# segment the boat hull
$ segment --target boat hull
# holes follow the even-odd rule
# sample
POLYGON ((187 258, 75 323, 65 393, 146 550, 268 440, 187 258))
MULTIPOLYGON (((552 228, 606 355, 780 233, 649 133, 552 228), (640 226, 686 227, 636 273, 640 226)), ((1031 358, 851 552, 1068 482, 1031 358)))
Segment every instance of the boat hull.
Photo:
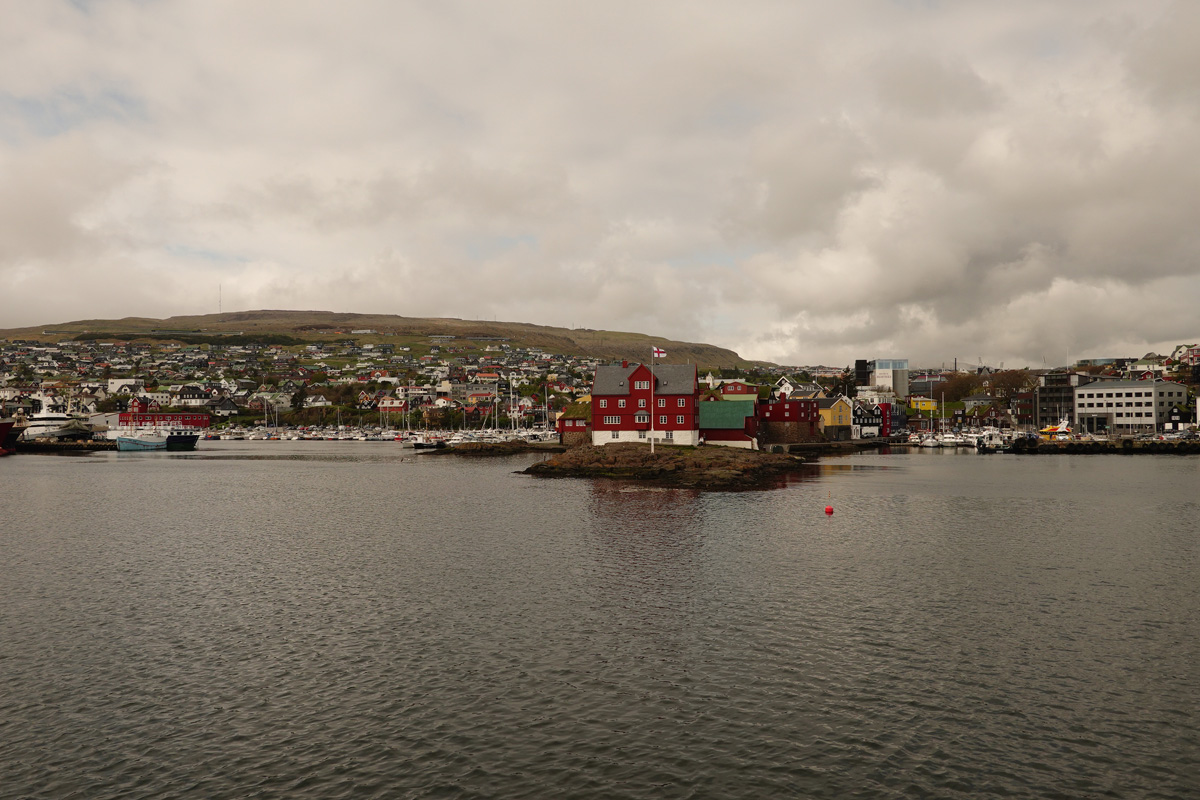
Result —
POLYGON ((116 441, 118 451, 128 452, 167 450, 167 436, 146 436, 136 437, 118 436, 116 441))
POLYGON ((171 431, 166 437, 166 450, 181 451, 194 450, 201 434, 181 431, 171 431))

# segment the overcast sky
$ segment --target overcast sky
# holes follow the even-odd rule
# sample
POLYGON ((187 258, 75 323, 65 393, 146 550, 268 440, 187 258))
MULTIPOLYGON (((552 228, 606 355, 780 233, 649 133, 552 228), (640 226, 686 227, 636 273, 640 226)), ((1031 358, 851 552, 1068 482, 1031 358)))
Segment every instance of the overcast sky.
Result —
POLYGON ((1138 355, 1200 338, 1200 2, 1077 0, 627 2, 196 0, 0 1, 0 327, 126 316, 165 316, 265 308, 371 312, 502 320, 633 331, 731 347, 744 356, 791 364, 847 364, 856 358, 907 357, 916 365, 965 362, 1041 367, 1089 356, 1138 355))

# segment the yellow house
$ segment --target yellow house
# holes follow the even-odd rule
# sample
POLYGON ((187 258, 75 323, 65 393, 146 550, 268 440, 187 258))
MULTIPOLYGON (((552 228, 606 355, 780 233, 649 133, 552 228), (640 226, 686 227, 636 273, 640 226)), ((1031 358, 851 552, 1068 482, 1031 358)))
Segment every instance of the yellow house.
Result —
POLYGON ((820 429, 825 430, 845 426, 848 430, 853 421, 853 406, 847 398, 840 396, 835 398, 818 399, 820 419, 819 425, 820 429))
POLYGON ((918 412, 935 412, 937 409, 937 402, 932 399, 919 396, 914 396, 909 398, 909 406, 911 410, 918 412))

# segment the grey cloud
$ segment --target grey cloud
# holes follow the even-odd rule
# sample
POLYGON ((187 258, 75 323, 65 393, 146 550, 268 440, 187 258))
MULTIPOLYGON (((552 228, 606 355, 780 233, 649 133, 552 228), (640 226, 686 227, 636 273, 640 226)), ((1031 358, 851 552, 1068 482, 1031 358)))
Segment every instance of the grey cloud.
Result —
POLYGON ((964 114, 972 115, 991 110, 997 105, 999 91, 980 77, 969 65, 957 60, 948 61, 927 53, 905 53, 893 52, 882 57, 873 69, 877 95, 881 103, 890 110, 919 117, 935 117, 964 114))
POLYGON ((350 2, 336 8, 267 2, 141 3, 114 1, 79 10, 65 3, 32 3, 0 31, 0 98, 120 97, 74 114, 60 130, 27 124, 0 142, 0 281, 8 291, 48 278, 79 279, 89 294, 4 309, 9 325, 75 318, 211 311, 215 301, 194 287, 222 283, 227 307, 281 306, 509 319, 643 331, 739 347, 746 356, 801 363, 890 355, 921 361, 982 356, 1008 362, 1064 359, 1094 347, 1152 349, 1175 338, 1194 338, 1198 239, 1192 221, 1200 140, 1193 76, 1200 19, 1190 4, 1115 0, 952 4, 632 3, 603 4, 350 2), (104 274, 154 276, 155 293, 113 291, 104 274), (1150 321, 1127 310, 1126 297, 1160 309, 1150 321))

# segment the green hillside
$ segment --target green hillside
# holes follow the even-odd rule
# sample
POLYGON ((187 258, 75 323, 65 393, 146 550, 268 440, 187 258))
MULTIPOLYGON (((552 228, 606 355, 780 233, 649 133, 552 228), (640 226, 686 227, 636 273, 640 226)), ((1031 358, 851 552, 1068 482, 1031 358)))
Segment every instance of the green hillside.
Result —
POLYGON ((703 367, 749 367, 755 365, 730 350, 710 345, 677 341, 638 333, 583 329, 569 329, 512 322, 475 321, 450 318, 416 318, 379 314, 361 314, 314 311, 263 310, 160 319, 133 317, 114 320, 84 320, 0 331, 0 338, 57 341, 83 338, 132 340, 137 339, 173 340, 188 343, 276 338, 268 343, 289 344, 352 339, 360 343, 392 343, 424 350, 434 343, 450 344, 470 353, 502 342, 514 347, 536 347, 548 352, 608 359, 647 359, 652 345, 666 349, 671 363, 691 362, 703 367), (374 333, 351 333, 356 330, 370 330, 374 333), (454 337, 453 341, 431 337, 454 337))

